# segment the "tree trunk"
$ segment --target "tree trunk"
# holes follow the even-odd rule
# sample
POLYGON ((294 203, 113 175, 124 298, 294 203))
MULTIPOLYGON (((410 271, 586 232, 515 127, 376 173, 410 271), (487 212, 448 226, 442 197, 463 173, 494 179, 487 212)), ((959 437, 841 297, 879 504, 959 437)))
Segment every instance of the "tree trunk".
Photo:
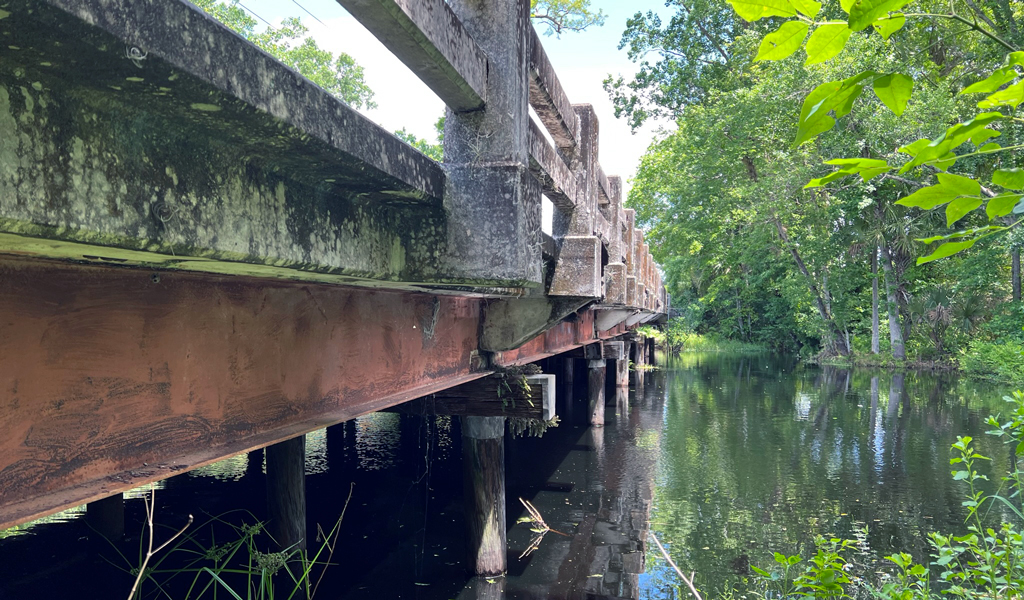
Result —
POLYGON ((841 355, 845 356, 849 354, 849 350, 842 335, 827 308, 816 283, 806 267, 796 247, 790 243, 785 227, 777 217, 773 217, 773 222, 782 242, 790 252, 799 270, 804 277, 815 300, 817 309, 827 329, 827 333, 831 338, 828 342, 831 348, 841 355))
POLYGON ((880 353, 880 331, 879 308, 878 262, 878 247, 876 246, 872 255, 872 325, 871 352, 876 355, 880 353))
POLYGON ((887 245, 883 243, 880 247, 887 298, 887 307, 890 335, 890 341, 893 357, 899 360, 905 360, 906 356, 903 334, 899 320, 898 308, 896 294, 896 285, 892 260, 887 245))
POLYGON ((1017 302, 1021 302, 1021 272, 1020 251, 1019 247, 1013 247, 1011 254, 1011 273, 1013 296, 1013 301, 1017 302))
POLYGON ((740 338, 745 340, 744 331, 744 327, 742 313, 742 309, 741 300, 738 294, 736 300, 737 317, 738 321, 739 330, 740 338))

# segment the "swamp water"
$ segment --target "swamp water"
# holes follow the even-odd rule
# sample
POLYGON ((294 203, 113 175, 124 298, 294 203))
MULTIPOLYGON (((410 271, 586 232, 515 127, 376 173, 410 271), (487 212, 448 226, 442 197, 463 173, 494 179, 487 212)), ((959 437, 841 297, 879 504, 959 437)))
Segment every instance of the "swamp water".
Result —
MULTIPOLYGON (((316 547, 316 523, 329 530, 353 490, 332 561, 315 597, 328 599, 411 598, 681 598, 676 579, 647 538, 647 527, 665 543, 681 568, 698 572, 697 581, 710 589, 738 579, 751 565, 767 566, 773 550, 790 554, 809 551, 816 533, 849 537, 866 524, 868 548, 878 557, 899 549, 926 555, 925 532, 962 530, 961 487, 949 478, 949 446, 959 435, 974 435, 979 452, 996 459, 982 466, 995 481, 1005 471, 1011 450, 984 433, 987 415, 1003 410, 1003 389, 945 376, 803 367, 783 358, 687 354, 665 362, 624 398, 609 397, 605 427, 592 429, 573 423, 584 416, 583 406, 560 407, 562 424, 540 438, 506 440, 510 576, 504 581, 471 580, 463 574, 461 443, 458 419, 440 417, 427 420, 389 413, 374 414, 307 436, 307 492, 311 547, 316 547), (515 521, 526 514, 517 497, 533 503, 553 530, 532 554, 519 558, 536 537, 529 524, 515 521)), ((126 503, 127 539, 115 549, 90 530, 78 510, 16 532, 0 533, 0 598, 125 598, 134 577, 124 570, 137 563, 144 508, 139 491, 126 503)), ((193 514, 197 522, 192 528, 204 548, 229 540, 233 525, 256 522, 265 510, 262 452, 234 458, 164 481, 157 492, 158 543, 193 514), (201 526, 215 516, 224 523, 201 526)), ((157 568, 188 557, 182 551, 157 568)), ((149 583, 147 597, 164 597, 149 583)))

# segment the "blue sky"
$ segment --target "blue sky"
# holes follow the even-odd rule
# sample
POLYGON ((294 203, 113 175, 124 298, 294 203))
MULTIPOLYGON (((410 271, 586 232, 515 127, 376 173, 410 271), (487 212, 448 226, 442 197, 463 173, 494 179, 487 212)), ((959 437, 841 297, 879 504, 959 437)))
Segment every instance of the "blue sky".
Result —
MULTIPOLYGON (((633 176, 639 160, 658 128, 669 124, 656 123, 633 135, 624 121, 615 119, 611 104, 600 83, 609 74, 631 75, 636 67, 617 47, 627 19, 637 12, 651 10, 667 15, 671 13, 664 5, 664 0, 593 0, 592 5, 607 14, 606 24, 581 33, 567 33, 558 38, 554 36, 541 36, 546 49, 571 102, 593 104, 600 120, 601 144, 600 160, 606 173, 628 179, 633 176)), ((300 16, 320 46, 335 52, 346 52, 364 67, 367 82, 374 91, 378 109, 364 113, 389 130, 406 129, 417 136, 433 140, 433 124, 443 111, 443 103, 334 0, 272 0, 243 0, 242 4, 260 17, 274 23, 287 16, 300 16), (303 7, 324 23, 319 23, 304 11, 303 7)))

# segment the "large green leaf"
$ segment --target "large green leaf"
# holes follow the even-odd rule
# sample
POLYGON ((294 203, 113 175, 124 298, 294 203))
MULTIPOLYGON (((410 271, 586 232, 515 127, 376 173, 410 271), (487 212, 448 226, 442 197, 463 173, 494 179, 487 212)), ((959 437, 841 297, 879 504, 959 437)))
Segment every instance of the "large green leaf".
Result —
POLYGON ((860 175, 863 181, 867 181, 892 169, 886 161, 877 159, 858 158, 830 159, 825 164, 841 167, 837 170, 821 178, 813 179, 805 185, 804 189, 816 188, 836 180, 853 175, 860 175))
POLYGON ((1012 52, 1007 55, 1005 61, 1005 65, 1010 66, 1017 65, 1024 66, 1024 51, 1015 51, 1017 52, 1012 52))
POLYGON ((1021 81, 1002 90, 994 93, 978 103, 978 107, 984 109, 993 108, 1001 106, 1010 106, 1015 108, 1024 101, 1024 80, 1021 81))
POLYGON ((864 80, 875 76, 876 72, 866 71, 845 80, 828 82, 818 86, 805 98, 798 123, 798 130, 795 145, 799 145, 834 127, 835 121, 828 113, 834 110, 837 117, 842 117, 850 112, 853 102, 863 89, 864 80))
POLYGON ((807 41, 806 48, 807 56, 806 65, 812 65, 831 59, 842 51, 853 31, 844 23, 827 23, 817 27, 807 41))
POLYGON ((889 16, 883 17, 873 22, 872 25, 877 32, 886 40, 894 33, 900 30, 904 25, 906 21, 906 16, 902 13, 895 13, 889 16))
POLYGON ((990 93, 996 91, 1004 85, 1014 80, 1018 75, 1016 69, 1011 66, 1007 66, 996 70, 986 78, 971 85, 960 92, 961 94, 978 93, 990 93))
POLYGON ((736 12, 744 19, 751 22, 763 18, 772 16, 791 17, 796 15, 796 11, 792 4, 787 0, 728 0, 736 12))
POLYGON ((923 188, 895 202, 899 205, 929 210, 963 196, 980 197, 981 189, 980 183, 969 178, 947 173, 939 173, 937 176, 939 183, 923 188))
POLYGON ((981 206, 983 199, 979 197, 961 197, 951 201, 946 207, 946 211, 947 227, 951 227, 955 223, 972 211, 981 206))
POLYGON ((1009 215, 1024 195, 1018 194, 1002 194, 989 199, 986 208, 986 214, 990 220, 1009 215))
POLYGON ((910 154, 913 158, 900 169, 900 173, 906 173, 911 169, 922 164, 944 162, 947 166, 955 162, 955 156, 950 159, 953 149, 970 139, 993 122, 1006 119, 1002 114, 993 112, 979 114, 970 120, 949 128, 940 136, 925 144, 923 140, 919 140, 909 145, 899 148, 900 152, 910 154))
POLYGON ((916 262, 919 265, 950 256, 966 250, 970 248, 976 243, 977 239, 955 242, 947 242, 938 247, 936 251, 929 255, 924 257, 919 257, 916 262))
POLYGON ((895 12, 901 10, 905 5, 909 3, 909 0, 856 0, 851 7, 849 11, 849 26, 852 30, 857 31, 863 30, 869 26, 875 21, 885 16, 890 12, 895 12))
POLYGON ((1000 136, 1001 132, 987 128, 979 131, 970 137, 971 142, 976 145, 980 145, 990 139, 1000 136))
POLYGON ((791 0, 791 3, 796 10, 809 17, 813 18, 817 15, 821 8, 821 3, 814 0, 791 0))
POLYGON ((880 77, 873 82, 873 89, 877 97, 894 113, 898 116, 902 115, 912 94, 914 82, 912 78, 903 74, 895 73, 880 77))
POLYGON ((852 7, 855 1, 856 0, 840 0, 840 4, 843 11, 849 14, 852 7))
POLYGON ((992 179, 993 183, 1009 189, 1020 190, 1024 190, 1024 169, 1018 168, 1013 168, 1009 169, 1001 169, 994 171, 992 179))
POLYGON ((809 29, 809 24, 801 21, 794 20, 785 22, 776 31, 766 35, 760 45, 755 61, 772 60, 781 60, 791 55, 799 49, 809 29))

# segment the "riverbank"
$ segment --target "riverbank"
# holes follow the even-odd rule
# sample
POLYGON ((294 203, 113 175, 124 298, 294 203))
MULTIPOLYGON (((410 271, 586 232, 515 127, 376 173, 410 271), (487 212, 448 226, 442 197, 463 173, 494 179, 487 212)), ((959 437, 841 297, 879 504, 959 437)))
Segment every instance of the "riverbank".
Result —
POLYGON ((905 360, 898 360, 887 354, 868 354, 856 352, 849 356, 827 357, 812 357, 804 360, 805 364, 811 364, 844 367, 864 367, 908 371, 953 372, 972 379, 1019 386, 1024 386, 1024 345, 1012 341, 1000 343, 977 341, 971 343, 968 349, 956 356, 949 356, 942 359, 919 359, 911 357, 905 360))

